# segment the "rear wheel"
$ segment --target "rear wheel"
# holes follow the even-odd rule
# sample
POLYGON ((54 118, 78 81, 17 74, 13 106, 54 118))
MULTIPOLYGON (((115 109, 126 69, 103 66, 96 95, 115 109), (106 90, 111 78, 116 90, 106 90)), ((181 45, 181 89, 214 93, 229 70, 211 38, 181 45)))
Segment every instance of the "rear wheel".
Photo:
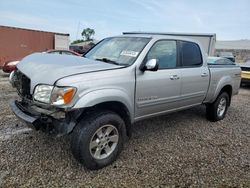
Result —
POLYGON ((115 113, 110 111, 99 112, 93 113, 82 119, 75 128, 72 135, 71 146, 72 152, 75 158, 86 167, 93 170, 102 168, 112 163, 118 156, 122 149, 125 135, 125 124, 121 117, 115 113))
POLYGON ((207 104, 206 112, 207 114, 207 118, 211 121, 215 122, 216 121, 222 120, 225 116, 229 105, 230 101, 229 95, 225 92, 222 92, 212 104, 207 104))

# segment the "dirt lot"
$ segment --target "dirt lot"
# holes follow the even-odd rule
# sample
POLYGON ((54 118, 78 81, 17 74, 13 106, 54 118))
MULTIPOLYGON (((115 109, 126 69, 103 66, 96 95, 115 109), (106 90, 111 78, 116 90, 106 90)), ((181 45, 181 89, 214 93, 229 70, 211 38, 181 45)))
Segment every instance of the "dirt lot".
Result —
POLYGON ((36 132, 30 129, 16 119, 9 110, 8 101, 17 95, 8 83, 8 77, 0 73, 0 187, 20 187, 18 186, 44 187, 161 187, 250 187, 250 88, 244 88, 240 90, 240 94, 234 97, 231 106, 225 119, 216 123, 212 123, 206 120, 205 115, 205 109, 203 106, 177 113, 137 123, 133 128, 133 136, 125 145, 125 147, 118 160, 110 166, 98 171, 89 171, 85 169, 75 161, 70 151, 69 141, 69 137, 57 138, 53 138, 40 132, 36 132))

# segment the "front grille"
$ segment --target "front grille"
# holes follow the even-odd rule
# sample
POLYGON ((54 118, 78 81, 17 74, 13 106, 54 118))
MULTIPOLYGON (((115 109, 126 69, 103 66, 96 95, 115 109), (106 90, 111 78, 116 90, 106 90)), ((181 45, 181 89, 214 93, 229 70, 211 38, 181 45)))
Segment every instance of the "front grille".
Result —
POLYGON ((241 70, 244 71, 250 71, 250 67, 241 67, 241 70))
POLYGON ((18 70, 15 72, 14 79, 14 83, 13 83, 17 90, 19 95, 23 98, 23 97, 28 99, 32 99, 32 95, 30 93, 30 79, 28 77, 18 70))

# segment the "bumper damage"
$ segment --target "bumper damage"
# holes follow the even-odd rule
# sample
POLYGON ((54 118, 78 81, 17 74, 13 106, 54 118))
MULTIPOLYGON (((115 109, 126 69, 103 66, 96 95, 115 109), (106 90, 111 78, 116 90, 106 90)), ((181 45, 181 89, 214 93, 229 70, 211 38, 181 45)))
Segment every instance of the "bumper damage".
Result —
POLYGON ((17 101, 14 100, 10 102, 10 107, 13 112, 16 116, 17 117, 21 120, 27 123, 28 124, 33 124, 38 118, 39 117, 32 116, 25 113, 18 107, 18 105, 17 101))
POLYGON ((55 117, 48 115, 35 111, 25 104, 16 100, 12 100, 11 102, 10 100, 10 108, 17 118, 24 122, 30 127, 36 130, 41 130, 50 134, 52 134, 56 136, 62 136, 67 134, 71 132, 75 126, 80 113, 78 112, 80 111, 76 111, 65 113, 65 117, 63 118, 56 119, 55 117))

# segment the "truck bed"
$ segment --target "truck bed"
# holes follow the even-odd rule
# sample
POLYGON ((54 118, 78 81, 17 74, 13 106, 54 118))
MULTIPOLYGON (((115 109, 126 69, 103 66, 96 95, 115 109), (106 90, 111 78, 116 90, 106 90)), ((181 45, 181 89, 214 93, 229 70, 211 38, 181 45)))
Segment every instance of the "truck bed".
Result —
POLYGON ((208 102, 209 103, 214 101, 222 88, 222 83, 226 84, 225 83, 225 82, 233 86, 232 89, 232 95, 233 95, 237 94, 240 86, 241 79, 240 75, 241 71, 240 67, 237 65, 230 65, 212 64, 208 64, 208 68, 210 73, 210 81, 206 98, 204 102, 206 103, 208 102))

